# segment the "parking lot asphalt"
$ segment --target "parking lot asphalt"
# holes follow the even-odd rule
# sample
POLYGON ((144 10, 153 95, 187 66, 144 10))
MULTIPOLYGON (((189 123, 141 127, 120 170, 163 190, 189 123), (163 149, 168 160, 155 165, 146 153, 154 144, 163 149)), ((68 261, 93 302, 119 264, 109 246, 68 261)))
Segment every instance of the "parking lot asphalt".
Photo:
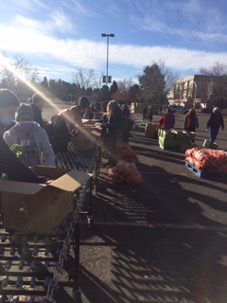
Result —
MULTIPOLYGON (((55 296, 56 302, 97 303, 137 303, 141 302, 162 303, 227 303, 227 219, 226 180, 203 179, 198 177, 184 166, 184 154, 171 150, 160 150, 157 140, 146 138, 143 129, 136 128, 131 132, 130 143, 138 158, 136 165, 142 175, 143 181, 141 185, 123 184, 113 184, 108 181, 105 167, 101 167, 97 188, 97 194, 93 194, 93 209, 94 223, 91 231, 87 225, 86 220, 82 220, 81 229, 80 264, 80 274, 79 279, 81 290, 81 297, 73 298, 71 289, 60 289, 55 296)), ((209 138, 205 127, 210 114, 199 114, 199 128, 196 132, 196 143, 200 148, 204 140, 209 138)), ((220 132, 216 141, 220 149, 227 150, 227 117, 224 117, 226 129, 220 132)), ((176 129, 182 129, 184 114, 176 114, 176 129)), ((159 116, 154 116, 154 123, 158 120, 159 116)), ((142 115, 136 115, 137 122, 142 115)))
MULTIPOLYGON (((106 173, 106 168, 102 167, 99 178, 97 192, 93 197, 93 204, 94 226, 89 230, 85 220, 81 226, 80 269, 80 277, 81 297, 76 300, 72 298, 71 290, 64 289, 59 292, 56 301, 60 302, 105 303, 136 303, 140 302, 159 303, 226 303, 227 299, 227 223, 226 180, 209 180, 198 177, 184 166, 184 154, 171 150, 161 150, 156 140, 146 138, 142 129, 132 131, 130 143, 138 158, 137 166, 144 180, 141 185, 123 184, 111 184, 108 180, 106 173)), ((200 127, 197 132, 196 143, 199 147, 208 136, 204 128, 209 115, 199 115, 200 127)), ((222 149, 226 148, 226 130, 219 135, 217 142, 222 149)), ((176 118, 176 127, 180 128, 183 120, 183 115, 179 114, 176 118)))

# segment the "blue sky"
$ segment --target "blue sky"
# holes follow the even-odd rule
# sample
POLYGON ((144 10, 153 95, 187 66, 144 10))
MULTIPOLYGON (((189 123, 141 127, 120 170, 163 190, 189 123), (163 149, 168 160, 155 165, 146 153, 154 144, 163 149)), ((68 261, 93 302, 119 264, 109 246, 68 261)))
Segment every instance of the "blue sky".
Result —
POLYGON ((78 69, 92 69, 99 75, 106 74, 107 42, 106 38, 101 37, 101 33, 114 33, 116 37, 110 38, 109 53, 109 74, 114 80, 127 79, 136 79, 142 72, 144 67, 153 63, 162 61, 171 71, 176 72, 182 77, 198 73, 201 67, 211 68, 216 62, 227 64, 227 4, 226 0, 132 0, 0 0, 0 53, 9 57, 19 53, 40 71, 40 79, 44 76, 73 82, 73 73, 78 69))

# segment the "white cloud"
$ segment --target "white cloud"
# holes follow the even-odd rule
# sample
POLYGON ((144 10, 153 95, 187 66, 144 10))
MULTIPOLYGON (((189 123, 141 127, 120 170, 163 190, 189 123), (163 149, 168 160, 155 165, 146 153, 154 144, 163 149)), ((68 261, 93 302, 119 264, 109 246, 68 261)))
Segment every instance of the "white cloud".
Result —
MULTIPOLYGON (((17 28, 0 26, 0 35, 5 44, 1 45, 1 51, 20 53, 29 54, 34 56, 34 58, 43 56, 44 58, 51 57, 56 59, 60 62, 65 63, 72 66, 72 68, 79 67, 98 69, 103 66, 106 60, 106 43, 99 43, 88 40, 71 40, 57 39, 52 36, 45 35, 36 31, 36 25, 26 30, 17 28)), ((164 61, 167 67, 182 71, 189 69, 199 70, 201 66, 206 67, 217 61, 222 62, 227 62, 227 53, 211 53, 203 51, 196 51, 179 48, 167 47, 144 47, 136 45, 118 45, 111 43, 109 51, 109 58, 113 64, 119 64, 129 66, 136 68, 143 68, 144 66, 152 64, 152 62, 164 61)))
POLYGON ((67 17, 61 12, 57 11, 53 11, 52 14, 49 19, 45 21, 41 21, 21 16, 22 15, 17 15, 11 20, 10 24, 11 30, 18 30, 26 32, 24 33, 34 31, 35 35, 42 32, 46 34, 50 34, 56 31, 59 32, 65 32, 69 33, 72 30, 73 26, 71 22, 70 21, 69 17, 67 17))
POLYGON ((214 7, 209 7, 209 3, 205 1, 192 0, 183 2, 174 0, 160 2, 156 0, 148 1, 144 0, 143 2, 136 1, 135 9, 131 11, 131 22, 136 23, 138 27, 150 32, 168 34, 172 35, 172 39, 177 39, 177 37, 186 38, 197 39, 197 44, 199 41, 220 42, 220 36, 226 40, 227 40, 227 29, 225 20, 226 18, 218 8, 214 7))
MULTIPOLYGON (((66 74, 79 67, 97 70, 99 71, 105 69, 106 57, 106 41, 98 42, 86 39, 80 39, 58 38, 54 35, 60 33, 64 30, 67 34, 71 34, 73 29, 79 24, 74 23, 62 8, 68 5, 68 1, 63 1, 62 6, 57 10, 46 9, 46 18, 40 21, 20 15, 15 16, 6 23, 0 24, 0 50, 16 54, 21 53, 26 59, 26 55, 30 57, 31 64, 35 65, 37 58, 40 64, 42 58, 47 62, 51 63, 53 58, 57 64, 55 72, 59 74, 65 71, 60 71, 60 65, 67 66, 66 74)), ((124 76, 127 69, 142 70, 145 66, 156 62, 163 61, 167 67, 183 73, 187 70, 199 71, 200 67, 210 67, 216 62, 224 63, 227 62, 227 53, 215 52, 210 52, 166 46, 143 46, 128 44, 116 44, 117 38, 111 41, 109 52, 109 58, 111 65, 111 73, 114 74, 113 65, 121 65, 124 76)), ((214 21, 210 20, 210 28, 206 31, 190 28, 174 27, 165 19, 169 9, 175 17, 180 12, 185 16, 190 13, 190 21, 192 25, 194 21, 193 16, 199 16, 202 12, 198 2, 192 0, 185 6, 175 6, 173 1, 165 1, 166 7, 160 10, 160 1, 153 0, 151 6, 149 1, 144 0, 146 5, 141 5, 141 1, 135 1, 135 6, 131 6, 132 11, 137 10, 138 15, 132 15, 137 25, 151 31, 167 33, 166 32, 186 38, 189 36, 191 40, 196 39, 206 41, 214 40, 226 42, 227 37, 224 33, 224 26, 220 31, 216 31, 214 25, 219 16, 216 10, 210 10, 203 16, 213 16, 214 21)), ((72 7, 72 11, 77 9, 77 16, 90 16, 99 15, 94 10, 85 8, 80 1, 71 1, 72 7)), ((31 1, 23 0, 18 0, 18 6, 27 10, 31 10, 35 7, 42 6, 44 2, 37 0, 33 1, 34 6, 30 6, 31 1)), ((116 73, 120 74, 119 67, 116 73)), ((134 74, 126 78, 134 77, 134 74)))
POLYGON ((72 30, 73 29, 73 25, 69 17, 70 16, 65 16, 65 14, 61 11, 53 11, 50 21, 46 24, 49 28, 53 27, 55 31, 56 30, 63 32, 68 32, 72 30))
POLYGON ((86 17, 98 16, 98 13, 94 10, 92 10, 90 5, 83 5, 83 4, 82 0, 81 2, 77 0, 73 0, 69 1, 65 1, 64 3, 62 3, 63 6, 72 12, 73 12, 74 16, 88 16, 86 17))
POLYGON ((44 10, 48 9, 48 4, 45 4, 45 2, 40 0, 12 0, 7 3, 9 5, 11 2, 12 7, 17 10, 23 13, 27 11, 32 11, 34 12, 38 10, 38 9, 42 9, 44 10))

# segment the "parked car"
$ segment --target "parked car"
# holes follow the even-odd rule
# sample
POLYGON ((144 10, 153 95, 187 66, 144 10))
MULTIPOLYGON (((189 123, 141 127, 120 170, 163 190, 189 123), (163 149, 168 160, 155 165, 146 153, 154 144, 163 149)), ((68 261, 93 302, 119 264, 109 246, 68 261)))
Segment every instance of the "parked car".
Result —
POLYGON ((173 113, 181 113, 185 114, 189 111, 188 110, 185 106, 174 104, 172 104, 167 107, 170 108, 173 113))
POLYGON ((209 106, 205 103, 201 103, 200 105, 200 109, 201 113, 212 113, 213 107, 211 106, 209 106))

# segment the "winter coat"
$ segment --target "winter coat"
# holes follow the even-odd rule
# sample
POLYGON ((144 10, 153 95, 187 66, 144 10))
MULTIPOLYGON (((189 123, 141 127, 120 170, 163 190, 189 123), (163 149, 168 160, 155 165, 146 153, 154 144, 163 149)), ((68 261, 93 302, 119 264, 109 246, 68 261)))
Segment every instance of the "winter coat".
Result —
POLYGON ((198 118, 196 114, 190 115, 192 114, 188 113, 185 115, 184 124, 184 129, 189 131, 193 131, 193 132, 199 127, 198 118))
POLYGON ((211 128, 215 128, 219 129, 221 126, 223 130, 224 128, 224 122, 222 114, 218 112, 214 112, 216 113, 212 113, 207 123, 207 129, 211 127, 211 128))
POLYGON ((44 129, 45 129, 48 135, 51 144, 55 154, 57 154, 61 152, 67 152, 68 150, 68 144, 71 140, 72 139, 72 135, 70 132, 68 127, 67 127, 65 119, 62 116, 56 115, 52 117, 51 122, 46 125, 45 125, 44 129))
POLYGON ((42 113, 40 109, 34 104, 31 104, 32 111, 34 120, 36 122, 42 127, 43 127, 45 123, 44 122, 44 121, 42 117, 42 113))
POLYGON ((174 128, 175 122, 175 116, 171 113, 170 113, 163 115, 159 120, 159 124, 162 130, 163 129, 170 129, 174 128))
POLYGON ((38 158, 37 163, 33 163, 34 165, 55 166, 55 155, 48 138, 47 134, 44 129, 43 129, 35 122, 34 121, 34 125, 29 135, 25 136, 23 132, 22 132, 17 124, 9 130, 4 133, 3 138, 9 147, 12 147, 13 144, 16 144, 21 145, 22 140, 28 140, 35 143, 36 149, 37 147, 37 152, 38 158))

